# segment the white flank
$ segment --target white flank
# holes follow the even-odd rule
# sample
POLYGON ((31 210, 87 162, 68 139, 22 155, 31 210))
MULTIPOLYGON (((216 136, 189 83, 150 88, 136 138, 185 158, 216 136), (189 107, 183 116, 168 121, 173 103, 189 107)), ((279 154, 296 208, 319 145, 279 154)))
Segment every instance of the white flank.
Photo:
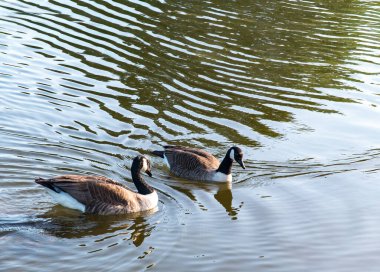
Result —
POLYGON ((62 191, 60 193, 56 193, 56 192, 50 189, 47 189, 48 192, 54 200, 63 206, 73 209, 79 210, 82 212, 86 211, 85 210, 85 205, 79 202, 71 196, 68 194, 62 191))
POLYGON ((230 157, 233 161, 234 159, 234 149, 231 149, 230 153, 230 157))
POLYGON ((163 157, 164 162, 170 170, 170 165, 165 155, 164 154, 164 159, 163 157))
POLYGON ((232 176, 231 174, 227 175, 223 173, 219 172, 217 172, 213 175, 212 180, 212 181, 225 182, 231 182, 232 180, 232 176))

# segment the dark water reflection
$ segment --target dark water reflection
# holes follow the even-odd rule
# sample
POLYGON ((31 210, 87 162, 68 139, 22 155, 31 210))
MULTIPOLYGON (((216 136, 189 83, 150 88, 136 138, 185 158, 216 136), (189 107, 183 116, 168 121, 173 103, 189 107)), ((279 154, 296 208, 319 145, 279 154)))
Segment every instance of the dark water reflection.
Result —
POLYGON ((0 271, 69 271, 97 269, 101 271, 180 270, 203 271, 228 270, 303 271, 310 269, 321 271, 377 271, 379 251, 379 190, 376 185, 379 172, 380 41, 380 7, 375 1, 106 1, 53 1, 5 0, 0 3, 0 189, 0 271), (54 204, 42 189, 33 183, 34 178, 68 173, 105 175, 125 183, 133 189, 130 173, 131 159, 138 153, 146 154, 168 143, 205 148, 221 159, 230 145, 239 145, 244 150, 247 170, 234 168, 233 184, 205 184, 180 180, 170 176, 160 160, 153 158, 154 178, 148 180, 159 192, 160 202, 158 210, 151 213, 113 218, 82 215, 54 204))
POLYGON ((145 237, 149 236, 155 226, 149 226, 145 218, 157 211, 157 209, 140 214, 126 215, 125 218, 121 217, 108 216, 102 217, 79 214, 59 207, 49 211, 39 216, 39 218, 48 219, 41 222, 44 222, 38 226, 49 234, 61 238, 70 238, 68 239, 82 238, 88 236, 98 237, 101 235, 109 234, 112 236, 107 236, 100 239, 97 241, 102 241, 108 238, 118 235, 130 235, 130 237, 122 240, 131 240, 135 246, 141 245, 145 237))

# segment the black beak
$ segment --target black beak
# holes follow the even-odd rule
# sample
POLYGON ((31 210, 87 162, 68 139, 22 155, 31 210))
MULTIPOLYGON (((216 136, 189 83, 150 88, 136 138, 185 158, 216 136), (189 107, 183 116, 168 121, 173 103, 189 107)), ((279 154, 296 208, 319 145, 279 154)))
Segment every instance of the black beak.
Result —
POLYGON ((145 171, 148 176, 151 177, 152 177, 152 174, 150 170, 147 170, 145 171))
POLYGON ((242 168, 245 169, 246 169, 243 161, 241 160, 237 160, 237 161, 242 168))

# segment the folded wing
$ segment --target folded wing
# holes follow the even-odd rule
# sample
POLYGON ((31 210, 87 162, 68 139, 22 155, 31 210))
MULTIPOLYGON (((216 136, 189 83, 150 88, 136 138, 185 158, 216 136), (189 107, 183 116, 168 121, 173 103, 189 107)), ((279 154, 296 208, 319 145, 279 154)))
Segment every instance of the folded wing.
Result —
POLYGON ((91 176, 86 176, 69 175, 65 176, 62 176, 50 179, 37 179, 36 182, 57 192, 63 191, 71 196, 79 202, 85 205, 86 209, 86 212, 97 213, 101 213, 112 208, 115 209, 120 206, 127 208, 130 204, 131 200, 133 201, 136 197, 136 193, 125 186, 117 182, 105 177, 91 176))
POLYGON ((190 171, 203 170, 218 169, 220 162, 214 156, 207 152, 200 149, 183 147, 179 146, 165 146, 165 155, 171 167, 171 171, 190 171))

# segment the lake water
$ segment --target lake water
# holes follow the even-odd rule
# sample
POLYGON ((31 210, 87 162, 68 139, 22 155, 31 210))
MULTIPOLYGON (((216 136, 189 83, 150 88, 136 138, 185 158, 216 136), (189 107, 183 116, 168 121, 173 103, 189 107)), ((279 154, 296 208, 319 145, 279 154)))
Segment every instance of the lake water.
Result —
POLYGON ((107 1, 1 0, 0 8, 0 271, 275 271, 379 271, 380 261, 380 72, 380 6, 378 1, 331 1, 327 0, 273 1, 227 1, 113 0, 107 1), (217 184, 186 181, 171 176, 159 158, 152 157, 152 178, 145 179, 159 191, 159 209, 144 214, 109 217, 82 214, 55 204, 42 187, 34 183, 34 178, 70 174, 104 175, 126 184, 134 189, 130 173, 131 160, 138 154, 146 154, 167 144, 172 144, 203 148, 222 159, 229 147, 237 145, 244 150, 246 171, 234 164, 232 184, 217 184))

